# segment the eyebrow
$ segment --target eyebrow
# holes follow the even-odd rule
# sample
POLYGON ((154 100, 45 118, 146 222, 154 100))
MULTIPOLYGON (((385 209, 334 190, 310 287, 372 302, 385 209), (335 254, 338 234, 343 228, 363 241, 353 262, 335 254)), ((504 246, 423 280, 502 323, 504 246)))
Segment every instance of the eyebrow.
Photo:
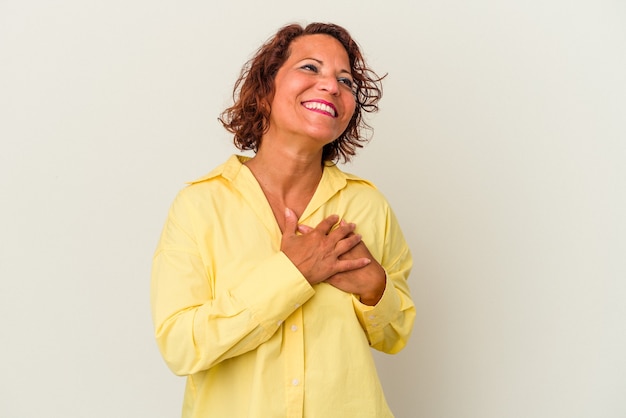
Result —
MULTIPOLYGON (((323 66, 324 64, 324 62, 316 58, 311 57, 307 57, 302 60, 312 60, 318 63, 323 66)), ((338 72, 342 73, 346 73, 352 76, 352 72, 345 69, 342 69, 338 72)))

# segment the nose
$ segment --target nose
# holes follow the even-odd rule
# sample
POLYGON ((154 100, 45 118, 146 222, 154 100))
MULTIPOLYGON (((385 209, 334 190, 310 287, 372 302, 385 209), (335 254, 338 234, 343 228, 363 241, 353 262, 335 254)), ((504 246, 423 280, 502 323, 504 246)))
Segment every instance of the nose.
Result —
POLYGON ((337 95, 339 92, 339 83, 335 76, 329 75, 320 76, 318 83, 318 87, 322 90, 326 91, 332 95, 337 95))

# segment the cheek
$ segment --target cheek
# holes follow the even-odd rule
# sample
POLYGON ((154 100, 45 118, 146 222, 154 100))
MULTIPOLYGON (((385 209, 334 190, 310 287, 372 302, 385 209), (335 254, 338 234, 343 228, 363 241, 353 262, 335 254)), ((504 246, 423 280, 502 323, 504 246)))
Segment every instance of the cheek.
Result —
POLYGON ((351 100, 346 103, 344 108, 346 109, 346 125, 351 120, 353 116, 356 109, 356 102, 353 100, 351 100))

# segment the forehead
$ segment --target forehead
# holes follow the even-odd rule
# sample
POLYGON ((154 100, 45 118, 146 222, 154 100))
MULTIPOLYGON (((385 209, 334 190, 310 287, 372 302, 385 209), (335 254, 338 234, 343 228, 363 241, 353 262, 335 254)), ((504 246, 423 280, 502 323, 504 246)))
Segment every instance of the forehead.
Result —
POLYGON ((313 34, 309 35, 304 35, 294 39, 289 47, 289 56, 288 60, 296 60, 304 58, 314 58, 318 56, 330 56, 336 59, 345 60, 346 63, 349 62, 348 54, 345 48, 337 39, 330 35, 322 34, 313 34))

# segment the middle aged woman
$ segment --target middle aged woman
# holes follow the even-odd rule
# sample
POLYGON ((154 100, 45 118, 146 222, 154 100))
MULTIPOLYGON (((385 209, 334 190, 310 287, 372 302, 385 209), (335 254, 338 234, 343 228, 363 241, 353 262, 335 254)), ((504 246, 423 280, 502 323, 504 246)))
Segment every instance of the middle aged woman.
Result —
POLYGON ((346 30, 336 25, 315 23, 304 27, 289 24, 262 46, 245 68, 235 87, 235 104, 222 114, 221 122, 234 134, 237 148, 255 151, 254 157, 234 156, 214 171, 183 189, 173 204, 153 262, 152 301, 157 343, 169 367, 177 374, 188 376, 183 417, 392 417, 380 385, 369 347, 393 354, 404 347, 411 331, 415 312, 406 281, 413 261, 394 214, 383 196, 367 181, 339 170, 332 162, 350 159, 362 144, 362 111, 375 111, 381 94, 380 79, 367 68, 358 47, 346 30))

